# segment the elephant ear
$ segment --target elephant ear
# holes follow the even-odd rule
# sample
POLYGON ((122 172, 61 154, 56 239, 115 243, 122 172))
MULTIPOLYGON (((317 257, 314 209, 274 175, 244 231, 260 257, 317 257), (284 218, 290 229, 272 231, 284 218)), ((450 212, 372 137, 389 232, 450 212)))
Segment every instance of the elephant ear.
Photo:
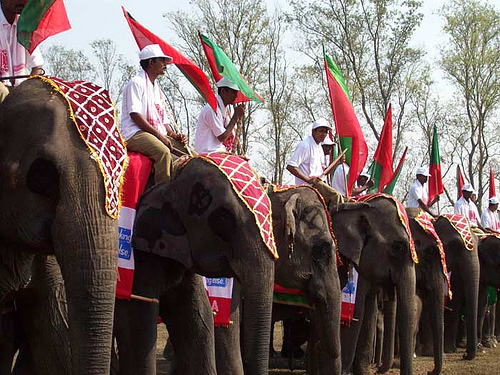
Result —
POLYGON ((293 251, 293 246, 295 239, 296 225, 297 207, 298 201, 301 195, 297 193, 292 195, 291 195, 285 204, 285 221, 284 226, 285 234, 285 238, 287 242, 287 246, 289 253, 289 257, 293 251))
POLYGON ((334 207, 330 210, 330 214, 332 221, 332 226, 337 242, 339 252, 357 266, 359 266, 360 257, 372 230, 369 221, 369 211, 372 208, 370 204, 362 202, 344 203, 334 207))

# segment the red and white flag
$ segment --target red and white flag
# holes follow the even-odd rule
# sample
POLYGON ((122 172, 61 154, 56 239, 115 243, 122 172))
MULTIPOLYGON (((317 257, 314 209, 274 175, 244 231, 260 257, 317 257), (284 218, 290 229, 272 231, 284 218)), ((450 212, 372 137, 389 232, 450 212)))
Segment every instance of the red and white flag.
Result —
POLYGON ((356 297, 358 277, 358 272, 353 267, 352 270, 349 274, 348 281, 346 285, 342 290, 341 313, 341 320, 342 324, 349 325, 353 321, 354 317, 354 313, 356 297))
POLYGON ((138 153, 129 153, 129 164, 124 176, 124 183, 122 195, 122 205, 118 219, 119 243, 118 266, 116 298, 121 299, 130 299, 132 292, 134 269, 134 256, 131 241, 133 233, 133 228, 136 212, 137 201, 144 191, 151 171, 152 161, 145 156, 138 153))
POLYGON ((211 308, 214 313, 214 323, 215 327, 228 327, 230 322, 231 305, 233 286, 234 279, 225 277, 213 278, 203 277, 204 284, 210 303, 211 308))

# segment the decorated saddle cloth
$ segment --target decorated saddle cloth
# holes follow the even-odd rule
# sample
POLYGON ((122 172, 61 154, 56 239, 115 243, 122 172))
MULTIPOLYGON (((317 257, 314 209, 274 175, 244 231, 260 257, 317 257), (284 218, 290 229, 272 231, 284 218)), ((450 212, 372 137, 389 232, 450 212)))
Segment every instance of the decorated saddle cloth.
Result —
POLYGON ((122 181, 127 164, 127 157, 125 143, 120 134, 115 118, 115 110, 108 91, 92 83, 84 81, 67 82, 55 77, 34 76, 29 79, 39 79, 51 86, 53 90, 62 96, 67 103, 70 116, 79 134, 89 151, 90 157, 96 161, 102 174, 106 193, 105 200, 105 208, 108 215, 114 219, 118 217, 121 201, 120 201, 122 185, 122 181))
POLYGON ((444 248, 442 242, 436 232, 431 219, 430 215, 421 210, 415 218, 416 223, 427 233, 433 237, 436 241, 440 257, 442 268, 446 283, 448 295, 451 300, 452 296, 451 287, 448 269, 447 268, 445 255, 444 248))
POLYGON ((414 242, 411 233, 409 224, 409 220, 405 209, 401 202, 397 200, 391 195, 383 193, 379 193, 375 194, 370 194, 358 197, 356 201, 365 202, 369 202, 374 199, 382 197, 391 200, 395 205, 397 209, 399 219, 400 219, 401 223, 405 229, 408 236, 409 237, 410 251, 412 259, 415 263, 418 263, 418 257, 416 251, 414 242))
POLYGON ((469 222, 469 220, 464 216, 457 214, 443 214, 440 216, 449 221, 453 228, 456 230, 463 242, 463 243, 467 250, 472 251, 474 248, 474 240, 469 222))

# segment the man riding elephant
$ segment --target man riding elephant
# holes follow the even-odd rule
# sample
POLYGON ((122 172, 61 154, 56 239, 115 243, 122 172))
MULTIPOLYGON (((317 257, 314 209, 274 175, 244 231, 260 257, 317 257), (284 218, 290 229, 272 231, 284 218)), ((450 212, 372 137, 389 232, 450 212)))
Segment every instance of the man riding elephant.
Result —
MULTIPOLYGON (((40 51, 38 47, 30 54, 17 40, 17 24, 19 17, 26 3, 26 0, 1 0, 0 25, 1 25, 0 34, 1 34, 0 41, 0 77, 11 77, 19 75, 38 74, 42 72, 43 59, 40 51), (32 71, 28 74, 28 68, 32 71)), ((8 94, 10 88, 21 83, 23 79, 12 79, 0 82, 0 102, 2 102, 8 94)))
POLYGON ((171 154, 172 144, 167 135, 184 144, 188 143, 187 138, 184 134, 177 133, 173 131, 167 121, 166 111, 163 94, 156 80, 159 76, 165 74, 166 66, 172 61, 172 57, 165 55, 158 44, 153 44, 145 47, 139 52, 140 64, 143 70, 130 80, 123 90, 123 97, 121 131, 123 138, 127 141, 127 150, 141 153, 153 160, 153 166, 155 177, 155 183, 164 182, 170 179, 172 160, 171 154))

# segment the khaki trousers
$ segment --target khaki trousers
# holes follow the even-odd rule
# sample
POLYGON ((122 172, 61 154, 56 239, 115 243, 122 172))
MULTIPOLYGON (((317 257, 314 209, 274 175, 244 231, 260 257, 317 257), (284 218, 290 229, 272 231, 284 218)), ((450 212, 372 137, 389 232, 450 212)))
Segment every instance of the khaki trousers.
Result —
POLYGON ((312 185, 316 189, 317 189, 324 199, 328 209, 339 204, 349 201, 349 199, 345 197, 337 191, 328 185, 321 181, 320 181, 312 185))
POLYGON ((147 132, 139 131, 126 141, 128 151, 129 150, 143 154, 153 160, 153 166, 155 183, 165 182, 170 180, 172 164, 172 157, 169 149, 166 145, 153 135, 147 132))
POLYGON ((4 101, 6 97, 9 93, 9 91, 8 87, 1 82, 0 83, 0 103, 4 101))

